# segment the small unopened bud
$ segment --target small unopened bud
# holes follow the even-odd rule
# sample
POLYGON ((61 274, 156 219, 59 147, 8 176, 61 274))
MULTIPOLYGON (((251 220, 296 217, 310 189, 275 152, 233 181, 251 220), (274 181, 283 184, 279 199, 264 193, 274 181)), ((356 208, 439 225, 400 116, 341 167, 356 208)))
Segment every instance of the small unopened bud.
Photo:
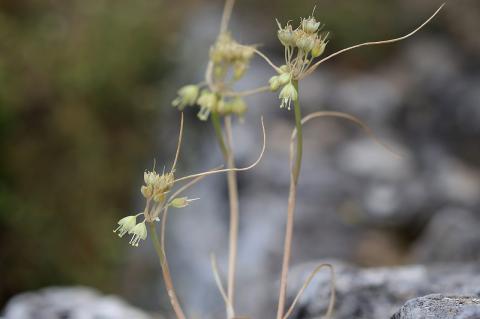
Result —
POLYGON ((324 53, 326 46, 327 43, 323 40, 321 39, 317 39, 315 42, 315 44, 311 52, 311 55, 315 58, 320 56, 324 53))
POLYGON ((181 198, 176 198, 172 200, 170 204, 174 207, 177 208, 183 208, 189 205, 189 203, 193 201, 198 199, 199 198, 193 199, 188 199, 188 197, 179 197, 181 198))
POLYGON ((179 198, 176 198, 172 200, 171 205, 176 208, 183 208, 187 206, 188 206, 189 202, 187 197, 183 197, 179 198))
POLYGON ((152 185, 148 185, 146 186, 142 186, 141 188, 141 192, 144 197, 148 199, 149 198, 153 195, 153 187, 152 185))
POLYGON ((275 91, 279 89, 281 85, 279 80, 279 76, 272 76, 269 81, 270 89, 271 91, 275 91))
POLYGON ((280 86, 289 83, 291 81, 292 77, 291 73, 282 73, 282 74, 278 76, 278 81, 280 84, 280 86))

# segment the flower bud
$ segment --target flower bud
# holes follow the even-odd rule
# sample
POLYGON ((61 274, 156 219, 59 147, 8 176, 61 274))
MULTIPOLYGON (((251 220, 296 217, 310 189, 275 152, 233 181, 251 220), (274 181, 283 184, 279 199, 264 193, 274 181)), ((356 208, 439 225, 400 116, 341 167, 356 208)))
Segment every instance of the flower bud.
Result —
POLYGON ((324 53, 326 46, 327 43, 324 40, 320 39, 316 39, 315 44, 311 52, 311 55, 315 58, 320 56, 324 53))
POLYGON ((279 80, 279 76, 272 76, 269 81, 269 83, 271 91, 275 91, 278 90, 281 85, 279 80))
POLYGON ((141 192, 144 197, 148 199, 149 198, 153 195, 153 186, 151 185, 147 185, 149 186, 142 186, 141 188, 141 192))
POLYGON ((282 74, 278 76, 278 81, 280 85, 284 85, 290 82, 292 78, 292 77, 291 73, 282 73, 282 74))
POLYGON ((179 197, 181 198, 176 198, 171 201, 171 206, 175 207, 176 208, 183 208, 187 206, 188 206, 189 202, 187 197, 179 197))

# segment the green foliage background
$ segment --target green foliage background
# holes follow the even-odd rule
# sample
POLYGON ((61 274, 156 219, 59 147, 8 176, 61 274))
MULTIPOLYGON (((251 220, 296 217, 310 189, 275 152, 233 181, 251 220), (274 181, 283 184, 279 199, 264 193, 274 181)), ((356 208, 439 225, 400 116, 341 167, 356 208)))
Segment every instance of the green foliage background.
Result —
POLYGON ((118 270, 120 242, 111 240, 114 221, 132 206, 132 185, 136 185, 139 164, 152 157, 152 134, 155 118, 161 117, 158 86, 167 70, 166 57, 170 39, 169 21, 165 13, 163 2, 146 0, 131 1, 89 0, 65 1, 13 1, 0 2, 0 222, 0 302, 14 293, 51 284, 85 284, 110 289, 118 270))

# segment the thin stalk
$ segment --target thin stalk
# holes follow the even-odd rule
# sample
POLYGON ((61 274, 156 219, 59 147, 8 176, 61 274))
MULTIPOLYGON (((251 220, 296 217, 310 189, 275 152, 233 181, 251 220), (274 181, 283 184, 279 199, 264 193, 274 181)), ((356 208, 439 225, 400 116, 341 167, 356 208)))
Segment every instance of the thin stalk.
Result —
POLYGON ((214 131, 220 147, 222 154, 226 159, 228 154, 228 149, 225 143, 224 136, 220 122, 219 116, 216 112, 212 112, 211 115, 211 121, 214 128, 214 131))
MULTIPOLYGON (((237 176, 235 170, 227 170, 227 182, 229 197, 230 220, 229 231, 229 245, 227 291, 227 297, 230 305, 234 308, 235 273, 236 273, 237 246, 238 238, 239 210, 238 197, 237 176)), ((225 119, 226 140, 224 136, 218 115, 214 113, 212 116, 212 122, 218 142, 228 169, 233 169, 235 166, 234 158, 232 150, 232 141, 231 118, 227 116, 225 119)))
MULTIPOLYGON (((295 210, 297 186, 301 168, 303 145, 303 138, 301 110, 298 98, 294 102, 295 124, 297 133, 296 148, 296 152, 291 169, 291 176, 289 192, 287 214, 287 219, 285 235, 284 252, 280 282, 280 287, 277 314, 277 319, 282 319, 284 316, 286 296, 288 273, 290 260, 293 235, 294 214, 295 210)), ((298 81, 293 81, 293 84, 298 93, 298 81)))
MULTIPOLYGON (((230 304, 234 309, 235 276, 236 272, 237 249, 238 243, 239 213, 238 186, 237 179, 237 174, 234 170, 227 171, 227 180, 229 197, 230 213, 229 238, 228 276, 227 283, 227 294, 230 304)), ((227 168, 234 168, 235 166, 234 156, 232 148, 233 142, 231 124, 231 117, 227 116, 225 119, 225 128, 227 139, 227 156, 225 159, 227 163, 227 168)))
POLYGON ((159 258, 160 263, 167 292, 171 304, 177 319, 184 319, 186 318, 176 295, 168 264, 163 246, 163 239, 161 243, 159 240, 154 222, 150 222, 152 223, 148 223, 150 228, 151 238, 153 244, 156 252, 159 258))

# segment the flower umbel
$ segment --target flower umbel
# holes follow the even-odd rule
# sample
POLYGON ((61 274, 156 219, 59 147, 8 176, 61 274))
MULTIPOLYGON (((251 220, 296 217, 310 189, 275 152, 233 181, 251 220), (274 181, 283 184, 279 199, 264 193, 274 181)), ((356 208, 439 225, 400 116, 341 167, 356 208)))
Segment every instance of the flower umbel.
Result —
MULTIPOLYGON (((295 29, 293 29, 289 21, 284 28, 277 19, 278 29, 278 37, 285 49, 285 64, 290 73, 293 80, 298 80, 307 71, 313 60, 321 55, 324 51, 326 44, 327 34, 321 34, 320 31, 322 28, 321 23, 316 20, 313 16, 301 19, 300 25, 295 29)), ((270 83, 272 88, 276 87, 270 83)))

